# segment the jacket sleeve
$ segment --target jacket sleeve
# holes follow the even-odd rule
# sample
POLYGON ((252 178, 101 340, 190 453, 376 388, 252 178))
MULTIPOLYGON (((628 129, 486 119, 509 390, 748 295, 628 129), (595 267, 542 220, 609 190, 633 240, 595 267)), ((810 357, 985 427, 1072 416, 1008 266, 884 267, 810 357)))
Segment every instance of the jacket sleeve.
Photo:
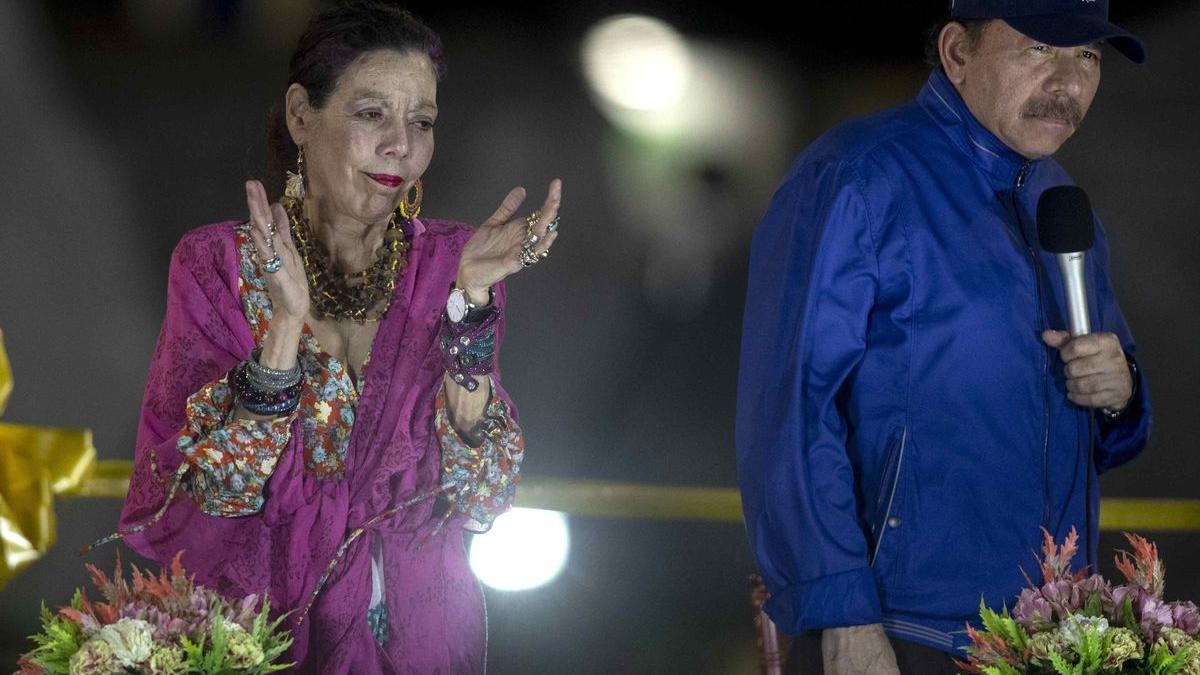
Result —
POLYGON ((871 213, 864 184, 849 167, 799 163, 778 191, 754 235, 743 329, 736 424, 738 476, 749 540, 770 594, 766 610, 783 631, 790 633, 881 621, 880 599, 868 560, 867 540, 858 522, 853 469, 846 450, 847 422, 839 407, 842 391, 864 355, 869 314, 875 301, 879 276, 871 213))
MULTIPOLYGON (((1142 451, 1149 437, 1152 417, 1145 374, 1139 365, 1134 395, 1123 414, 1114 421, 1110 421, 1097 411, 1099 436, 1095 449, 1096 471, 1101 473, 1120 466, 1132 460, 1142 451)), ((1094 271, 1100 330, 1117 334, 1127 359, 1136 364, 1136 348, 1131 332, 1119 307, 1109 274, 1109 250, 1104 230, 1097 219, 1095 244, 1093 249, 1094 271)))

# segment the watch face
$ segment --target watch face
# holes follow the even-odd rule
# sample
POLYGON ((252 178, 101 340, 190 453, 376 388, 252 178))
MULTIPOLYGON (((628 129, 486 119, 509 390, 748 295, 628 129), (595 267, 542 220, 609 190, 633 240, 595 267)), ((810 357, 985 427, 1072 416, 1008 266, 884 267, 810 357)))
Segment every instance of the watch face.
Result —
POLYGON ((464 319, 468 310, 468 304, 464 292, 459 289, 455 289, 450 292, 447 302, 447 315, 452 322, 459 323, 464 319))

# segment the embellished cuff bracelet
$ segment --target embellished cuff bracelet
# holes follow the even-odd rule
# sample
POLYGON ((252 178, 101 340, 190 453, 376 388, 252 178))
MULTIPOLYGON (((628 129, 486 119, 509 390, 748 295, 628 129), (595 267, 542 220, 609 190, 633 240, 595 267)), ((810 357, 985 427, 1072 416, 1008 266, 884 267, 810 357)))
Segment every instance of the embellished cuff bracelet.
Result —
POLYGON ((493 306, 490 312, 485 313, 476 320, 465 320, 457 323, 450 321, 446 312, 442 313, 439 345, 443 366, 454 382, 472 392, 478 390, 478 383, 473 376, 490 374, 495 368, 496 332, 500 314, 493 306))

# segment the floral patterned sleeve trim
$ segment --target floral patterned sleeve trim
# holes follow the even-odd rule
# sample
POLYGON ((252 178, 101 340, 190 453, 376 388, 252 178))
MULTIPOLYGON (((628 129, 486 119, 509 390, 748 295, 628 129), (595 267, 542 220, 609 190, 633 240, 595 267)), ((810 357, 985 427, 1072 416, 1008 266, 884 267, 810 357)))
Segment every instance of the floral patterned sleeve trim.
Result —
POLYGON ((263 489, 290 437, 290 425, 296 413, 269 421, 234 418, 234 397, 226 376, 204 387, 188 399, 186 408, 187 422, 175 445, 192 469, 182 481, 185 489, 205 514, 227 517, 250 515, 260 511, 264 503, 263 489))
POLYGON ((519 470, 524 452, 524 438, 522 430, 513 417, 510 405, 497 395, 497 386, 492 382, 492 395, 485 408, 478 432, 482 440, 476 448, 462 438, 451 424, 444 385, 438 394, 435 405, 435 427, 442 454, 442 485, 449 486, 445 493, 456 511, 466 514, 469 519, 463 528, 476 532, 486 532, 496 518, 511 507, 519 480, 519 470))

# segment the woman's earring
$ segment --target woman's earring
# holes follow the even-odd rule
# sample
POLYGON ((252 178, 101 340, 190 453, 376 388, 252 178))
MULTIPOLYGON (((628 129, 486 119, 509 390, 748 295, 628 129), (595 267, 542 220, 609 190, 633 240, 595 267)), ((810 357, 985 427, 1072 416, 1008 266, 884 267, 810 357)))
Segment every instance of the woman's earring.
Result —
POLYGON ((415 198, 410 204, 407 193, 400 203, 399 207, 401 216, 408 221, 417 217, 420 212, 423 195, 423 188, 421 180, 418 178, 415 182, 413 187, 415 190, 415 198))
POLYGON ((298 200, 303 200, 305 194, 304 177, 304 153, 302 147, 299 150, 295 172, 288 171, 286 185, 284 192, 285 196, 298 200))

